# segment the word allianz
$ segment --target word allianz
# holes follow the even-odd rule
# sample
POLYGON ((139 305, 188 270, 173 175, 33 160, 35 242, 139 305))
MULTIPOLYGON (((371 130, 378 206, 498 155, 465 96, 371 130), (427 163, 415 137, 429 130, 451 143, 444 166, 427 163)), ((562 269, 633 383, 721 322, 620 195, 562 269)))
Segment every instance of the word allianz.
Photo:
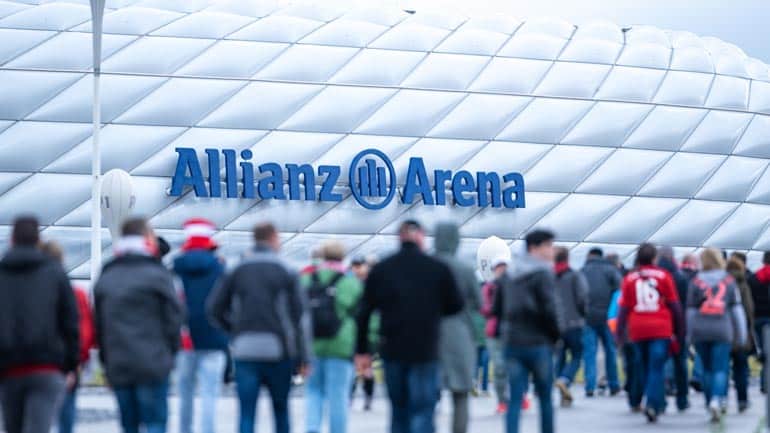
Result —
MULTIPOLYGON (((207 177, 204 177, 201 161, 195 148, 176 148, 177 161, 170 192, 171 196, 181 196, 190 187, 196 197, 290 200, 301 200, 339 202, 345 197, 334 187, 347 184, 359 204, 370 209, 380 209, 389 203, 395 192, 397 183, 396 173, 391 162, 385 154, 375 149, 368 149, 360 152, 353 158, 346 183, 340 182, 342 168, 336 165, 320 165, 316 168, 308 164, 302 164, 267 162, 257 165, 252 160, 253 152, 247 149, 240 152, 240 162, 236 149, 205 149, 205 160, 208 164, 207 177), (382 198, 375 205, 370 201, 371 197, 382 198), (316 184, 321 187, 316 195, 316 184), (288 198, 284 186, 288 186, 288 198)), ((520 173, 512 172, 503 175, 493 172, 476 172, 475 176, 469 171, 434 170, 432 184, 422 158, 412 157, 409 161, 400 199, 403 204, 410 204, 417 200, 425 205, 447 205, 447 187, 456 206, 470 207, 525 208, 524 178, 520 173)))

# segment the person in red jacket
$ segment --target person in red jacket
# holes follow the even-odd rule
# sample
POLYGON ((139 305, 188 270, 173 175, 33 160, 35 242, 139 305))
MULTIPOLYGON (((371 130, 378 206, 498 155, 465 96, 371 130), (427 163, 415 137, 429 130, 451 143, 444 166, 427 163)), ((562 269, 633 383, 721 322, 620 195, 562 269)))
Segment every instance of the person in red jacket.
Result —
POLYGON ((669 351, 676 353, 683 347, 684 331, 682 324, 682 312, 674 282, 670 274, 656 265, 657 248, 652 244, 644 243, 638 249, 636 261, 637 267, 625 277, 623 281, 618 322, 617 339, 622 342, 627 338, 632 342, 635 356, 641 363, 644 372, 643 389, 633 389, 629 392, 639 397, 634 401, 641 401, 642 393, 646 398, 646 406, 644 413, 649 422, 655 422, 665 406, 664 381, 664 365, 669 355, 669 351))
MULTIPOLYGON (((75 297, 79 318, 80 340, 80 351, 78 373, 71 374, 67 377, 65 397, 59 412, 58 427, 58 433, 72 433, 76 418, 76 395, 79 382, 79 371, 88 361, 90 357, 90 351, 95 345, 95 335, 92 312, 88 296, 85 290, 79 287, 73 286, 73 290, 75 297)), ((53 241, 49 241, 41 244, 41 249, 44 253, 58 262, 63 263, 63 251, 59 244, 53 241)))

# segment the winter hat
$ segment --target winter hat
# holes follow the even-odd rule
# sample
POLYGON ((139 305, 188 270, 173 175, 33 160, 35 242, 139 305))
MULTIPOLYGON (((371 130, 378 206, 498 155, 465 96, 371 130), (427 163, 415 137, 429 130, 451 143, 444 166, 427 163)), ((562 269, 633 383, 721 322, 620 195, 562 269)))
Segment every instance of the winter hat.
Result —
POLYGON ((190 218, 183 225, 183 227, 186 239, 182 247, 182 251, 188 251, 194 249, 212 250, 218 247, 217 243, 212 238, 216 231, 216 226, 210 221, 204 218, 190 218))

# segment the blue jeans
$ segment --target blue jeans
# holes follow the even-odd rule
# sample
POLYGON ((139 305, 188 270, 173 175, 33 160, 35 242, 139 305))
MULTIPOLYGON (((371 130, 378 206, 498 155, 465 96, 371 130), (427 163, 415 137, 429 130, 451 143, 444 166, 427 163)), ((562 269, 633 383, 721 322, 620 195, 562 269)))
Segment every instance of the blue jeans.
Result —
POLYGON ((60 409, 58 427, 58 433, 72 433, 76 418, 76 408, 77 386, 76 386, 71 390, 67 390, 64 396, 64 400, 60 409))
POLYGON ((478 346, 477 353, 477 379, 480 372, 481 375, 480 384, 481 391, 485 392, 488 390, 489 378, 489 352, 486 345, 478 346))
POLYGON ((384 366, 386 384, 391 405, 391 433, 431 433, 435 432, 434 417, 434 411, 437 403, 440 390, 439 385, 439 368, 437 362, 421 363, 417 364, 386 360, 384 366))
POLYGON ((583 342, 585 373, 585 386, 586 392, 595 392, 597 381, 597 360, 596 362, 599 341, 604 348, 605 360, 605 365, 608 384, 611 391, 616 391, 620 389, 618 377, 617 364, 617 357, 614 339, 608 325, 604 324, 600 325, 589 325, 584 327, 583 338, 583 342))
POLYGON ((671 356, 665 365, 665 376, 668 386, 675 389, 677 409, 682 410, 687 408, 689 404, 688 399, 688 351, 683 347, 678 354, 671 356))
POLYGON ((563 345, 559 352, 556 371, 558 379, 564 380, 568 385, 572 383, 580 367, 583 356, 582 327, 565 331, 562 336, 563 345), (569 351, 569 361, 567 361, 568 355, 569 351))
POLYGON ((165 433, 167 425, 168 411, 167 399, 168 395, 168 380, 159 383, 122 386, 113 387, 120 411, 120 421, 124 433, 137 433, 141 430, 145 433, 165 433))
POLYGON ((518 433, 522 398, 528 386, 530 374, 534 383, 535 390, 538 396, 540 407, 540 415, 541 433, 554 433, 553 407, 551 389, 553 385, 553 349, 547 345, 541 346, 528 346, 506 347, 505 354, 510 383, 510 403, 506 417, 507 433, 518 433))
POLYGON ((634 343, 625 343, 622 348, 626 380, 625 388, 627 395, 629 407, 633 408, 641 406, 644 393, 644 383, 643 372, 641 362, 641 358, 638 354, 634 343))
POLYGON ((306 400, 307 404, 306 423, 306 432, 311 433, 321 433, 322 421, 325 404, 328 403, 329 413, 330 433, 347 433, 347 421, 349 396, 353 375, 353 366, 351 360, 334 358, 317 358, 313 361, 311 372, 306 385, 306 400))
POLYGON ((665 407, 664 370, 665 363, 668 357, 670 343, 670 339, 654 339, 634 343, 634 347, 637 364, 641 366, 641 370, 640 374, 643 379, 644 396, 646 397, 646 406, 653 409, 659 413, 662 413, 665 407))
MULTIPOLYGON (((756 317, 754 323, 755 332, 760 358, 762 364, 760 385, 762 390, 765 391, 765 384, 767 357, 764 346, 763 328, 768 325, 770 325, 770 318, 764 317, 756 317)), ((766 349, 770 350, 770 348, 766 349)))
POLYGON ((235 360, 235 378, 240 408, 239 433, 254 433, 257 411, 257 403, 261 386, 266 385, 272 401, 275 433, 289 433, 289 416, 288 401, 294 367, 294 363, 290 360, 268 362, 258 361, 241 361, 235 360))
POLYGON ((735 384, 736 392, 739 403, 748 403, 748 384, 750 375, 749 362, 749 352, 744 350, 736 350, 731 354, 732 362, 732 370, 733 380, 735 384))
POLYGON ((200 386, 201 406, 200 433, 215 433, 216 405, 223 380, 226 361, 226 355, 224 351, 212 350, 196 350, 194 351, 182 351, 177 356, 177 383, 179 399, 180 427, 180 433, 192 433, 192 428, 194 412, 194 401, 196 384, 200 386))
POLYGON ((702 360, 704 369, 703 383, 704 387, 704 394, 707 406, 711 402, 712 398, 715 398, 721 403, 725 401, 727 396, 729 375, 730 357, 731 344, 722 342, 701 342, 695 344, 695 348, 702 360))

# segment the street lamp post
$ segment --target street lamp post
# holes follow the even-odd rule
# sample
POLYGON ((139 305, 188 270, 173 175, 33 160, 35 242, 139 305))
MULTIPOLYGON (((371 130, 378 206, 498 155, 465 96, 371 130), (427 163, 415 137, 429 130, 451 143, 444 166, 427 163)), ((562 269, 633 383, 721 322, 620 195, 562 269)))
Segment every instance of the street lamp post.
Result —
POLYGON ((92 115, 93 123, 92 146, 92 193, 91 200, 92 204, 91 225, 92 230, 91 237, 91 267, 90 272, 91 284, 95 283, 100 271, 102 259, 101 236, 101 211, 100 206, 101 184, 101 160, 99 139, 101 122, 100 77, 102 34, 103 19, 105 6, 105 0, 90 0, 92 20, 93 92, 93 111, 92 115))

